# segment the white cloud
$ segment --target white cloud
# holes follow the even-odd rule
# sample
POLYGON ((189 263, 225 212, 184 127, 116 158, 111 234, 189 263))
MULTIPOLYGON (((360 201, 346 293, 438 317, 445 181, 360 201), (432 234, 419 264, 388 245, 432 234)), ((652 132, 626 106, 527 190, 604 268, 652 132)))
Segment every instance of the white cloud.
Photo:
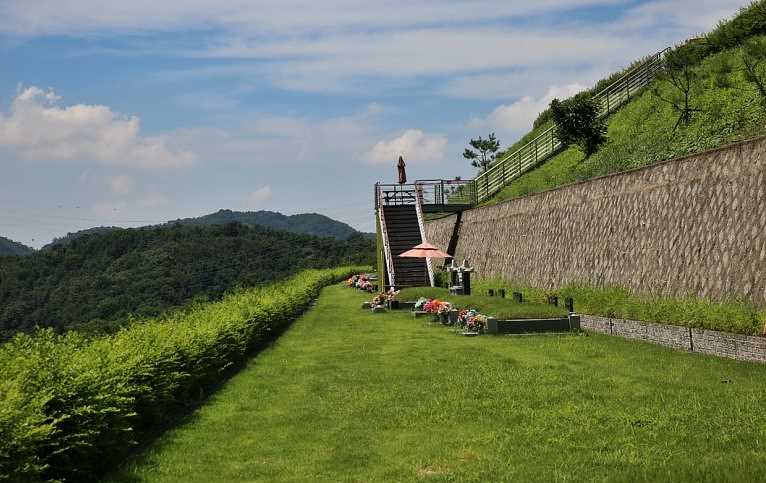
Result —
POLYGON ((621 3, 622 0, 538 0, 531 2, 492 0, 453 0, 446 4, 440 0, 384 0, 373 2, 361 2, 353 0, 234 0, 164 0, 159 2, 151 0, 111 1, 94 0, 4 0, 0 5, 0 31, 28 35, 69 34, 78 35, 115 31, 140 32, 223 27, 229 30, 273 34, 291 34, 350 28, 400 27, 439 23, 461 23, 538 14, 548 11, 575 7, 621 3))
POLYGON ((407 162, 431 162, 443 160, 448 143, 448 138, 444 136, 428 135, 419 129, 409 129, 399 136, 390 140, 377 142, 365 156, 366 160, 373 164, 395 163, 399 156, 403 156, 407 162))
POLYGON ((357 112, 346 115, 317 119, 305 116, 259 113, 239 118, 236 129, 200 128, 178 130, 172 134, 180 144, 190 146, 197 155, 203 159, 270 165, 276 164, 280 165, 323 162, 350 162, 363 156, 377 137, 374 133, 376 120, 386 108, 373 102, 357 112))
POLYGON ((135 181, 132 177, 125 175, 118 175, 114 176, 106 176, 104 180, 107 186, 114 195, 123 196, 130 194, 133 190, 135 185, 135 181))
POLYGON ((248 204, 251 209, 259 208, 265 203, 272 199, 273 194, 272 189, 270 185, 265 185, 261 187, 250 193, 247 197, 248 204))
POLYGON ((579 84, 572 84, 565 86, 551 86, 542 97, 536 98, 526 96, 513 103, 500 105, 484 119, 472 119, 469 123, 470 127, 477 129, 489 129, 510 131, 516 133, 529 130, 533 122, 542 111, 546 109, 554 98, 565 99, 585 89, 586 86, 579 84))
POLYGON ((174 168, 190 164, 194 156, 188 151, 172 150, 168 147, 169 139, 161 137, 146 137, 140 135, 140 122, 137 116, 124 117, 115 113, 107 106, 78 104, 59 108, 60 97, 52 90, 45 91, 35 86, 19 90, 7 114, 0 113, 0 146, 11 150, 23 159, 37 161, 91 161, 107 165, 118 165, 157 169, 174 168))

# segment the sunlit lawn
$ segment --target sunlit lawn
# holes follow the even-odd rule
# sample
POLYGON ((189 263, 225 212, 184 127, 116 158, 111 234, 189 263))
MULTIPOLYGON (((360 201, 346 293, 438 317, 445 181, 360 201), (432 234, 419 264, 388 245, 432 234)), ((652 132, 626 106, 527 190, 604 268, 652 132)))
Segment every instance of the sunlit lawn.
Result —
POLYGON ((167 434, 137 460, 130 463, 112 481, 187 482, 290 481, 616 481, 762 481, 766 479, 766 367, 671 350, 651 345, 602 336, 461 337, 438 325, 431 326, 405 313, 372 314, 358 308, 365 295, 336 285, 325 290, 316 307, 293 325, 271 348, 261 353, 185 424, 167 434))

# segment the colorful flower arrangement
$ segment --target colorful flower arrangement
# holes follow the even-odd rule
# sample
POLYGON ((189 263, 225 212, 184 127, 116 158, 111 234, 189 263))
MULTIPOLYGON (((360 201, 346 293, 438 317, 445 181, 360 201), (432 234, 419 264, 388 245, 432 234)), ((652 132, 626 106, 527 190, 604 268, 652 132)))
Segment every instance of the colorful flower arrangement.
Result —
POLYGON ((421 296, 416 302, 414 306, 414 310, 419 311, 424 311, 424 307, 430 300, 426 298, 422 297, 421 296))
POLYGON ((382 292, 375 296, 372 301, 372 305, 375 306, 380 305, 384 305, 388 302, 394 301, 397 295, 398 295, 399 291, 394 290, 394 288, 390 288, 387 292, 382 292))
POLYGON ((458 314, 458 325, 465 328, 468 331, 480 333, 485 331, 487 327, 487 317, 481 314, 475 309, 471 309, 467 310, 461 310, 458 314))
POLYGON ((364 275, 354 275, 346 281, 346 287, 354 287, 363 291, 372 292, 374 289, 373 283, 364 275))

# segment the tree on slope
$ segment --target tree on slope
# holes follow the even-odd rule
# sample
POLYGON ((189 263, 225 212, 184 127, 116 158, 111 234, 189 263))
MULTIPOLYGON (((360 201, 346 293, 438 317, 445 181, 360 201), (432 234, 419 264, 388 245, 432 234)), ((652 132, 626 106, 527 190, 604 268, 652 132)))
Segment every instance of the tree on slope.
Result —
POLYGON ((500 146, 499 142, 496 138, 494 133, 490 133, 488 138, 484 139, 480 136, 476 139, 471 139, 468 144, 477 151, 466 148, 462 156, 471 161, 472 166, 486 171, 496 159, 496 154, 500 146))
POLYGON ((662 72, 658 77, 666 82, 671 87, 669 95, 665 95, 658 85, 653 89, 653 93, 661 100, 671 105, 679 115, 675 126, 674 131, 682 124, 688 126, 691 122, 694 113, 702 111, 694 106, 692 100, 697 85, 698 75, 696 67, 700 59, 698 49, 684 46, 668 53, 665 59, 665 64, 662 72))
POLYGON ((555 133, 558 139, 565 145, 577 145, 587 157, 598 151, 599 147, 606 142, 606 120, 599 117, 600 107, 599 101, 587 94, 580 94, 569 99, 562 101, 555 99, 550 104, 551 115, 555 125, 555 133))
POLYGON ((742 61, 746 80, 754 86, 758 91, 761 97, 762 102, 766 105, 766 41, 763 39, 751 39, 743 45, 742 61))

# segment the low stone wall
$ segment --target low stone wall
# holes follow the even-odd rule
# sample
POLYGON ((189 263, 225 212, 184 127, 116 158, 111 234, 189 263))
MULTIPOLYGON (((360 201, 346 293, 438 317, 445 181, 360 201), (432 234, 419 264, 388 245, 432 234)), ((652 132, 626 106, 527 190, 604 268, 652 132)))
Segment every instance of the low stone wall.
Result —
POLYGON ((622 319, 616 319, 587 315, 581 315, 581 328, 585 330, 622 337, 628 339, 639 340, 678 349, 746 361, 766 363, 766 338, 734 334, 708 330, 622 319))

